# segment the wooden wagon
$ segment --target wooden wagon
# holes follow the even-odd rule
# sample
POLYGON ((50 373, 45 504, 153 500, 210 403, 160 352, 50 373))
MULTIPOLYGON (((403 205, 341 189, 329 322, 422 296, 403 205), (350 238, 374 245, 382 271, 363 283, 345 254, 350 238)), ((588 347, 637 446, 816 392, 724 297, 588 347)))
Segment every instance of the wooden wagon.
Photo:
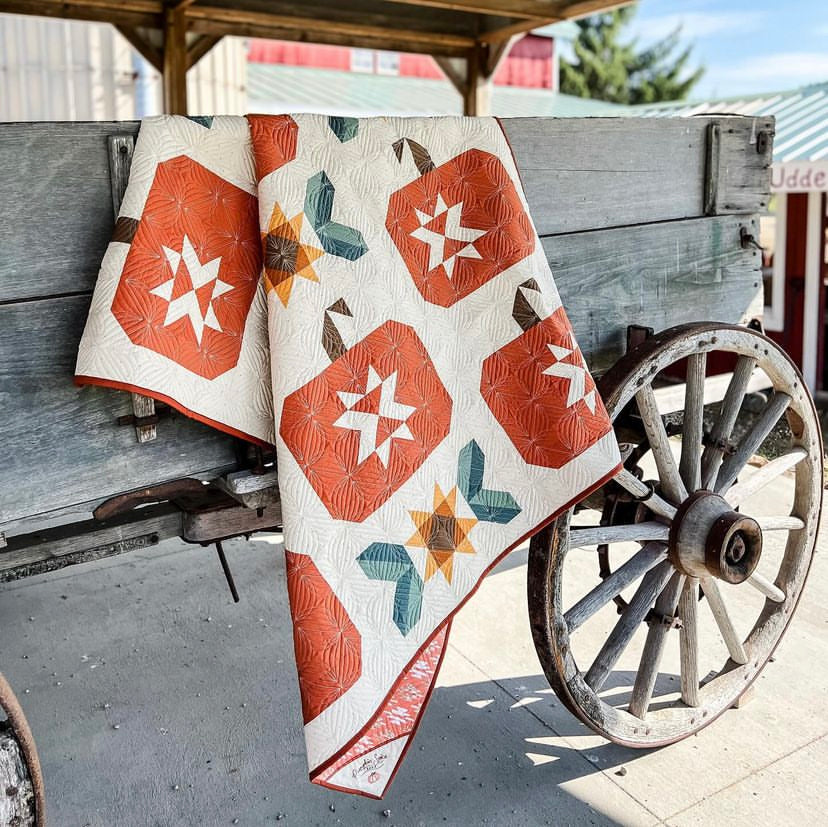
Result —
MULTIPOLYGON (((539 534, 531 542, 528 584, 532 630, 543 669, 564 703, 587 724, 613 741, 634 746, 664 745, 694 732, 733 705, 765 665, 797 605, 814 546, 822 489, 822 449, 818 423, 809 394, 791 361, 761 334, 762 292, 758 216, 768 205, 773 120, 724 116, 686 119, 512 119, 504 122, 535 222, 564 303, 616 428, 626 468, 599 493, 539 534), (596 585, 573 600, 566 581, 570 548, 593 556, 596 585), (794 475, 791 501, 759 516, 748 507, 763 487, 785 473, 794 475), (579 653, 576 629, 614 605, 619 608, 598 652, 579 653), (665 700, 656 682, 668 638, 679 639, 681 687, 665 700), (759 470, 744 468, 782 417, 787 417, 791 444, 759 470), (727 605, 733 592, 755 596, 752 628, 738 633, 727 605), (733 430, 746 393, 765 388, 767 401, 738 439, 733 430), (698 633, 702 612, 714 620, 723 654, 707 672, 705 641, 698 633), (641 628, 635 668, 623 679, 612 678, 641 628), (707 428, 703 406, 718 403, 707 428)), ((277 473, 269 454, 178 414, 144 397, 72 383, 76 352, 99 266, 127 178, 137 123, 31 124, 0 125, 0 404, 3 414, 0 448, 0 580, 8 580, 153 545, 173 536, 205 545, 280 526, 277 473)), ((33 790, 42 792, 34 745, 8 687, 0 685, 9 720, 0 730, 0 790, 6 774, 20 773, 14 797, 0 798, 0 812, 32 813, 33 790)))

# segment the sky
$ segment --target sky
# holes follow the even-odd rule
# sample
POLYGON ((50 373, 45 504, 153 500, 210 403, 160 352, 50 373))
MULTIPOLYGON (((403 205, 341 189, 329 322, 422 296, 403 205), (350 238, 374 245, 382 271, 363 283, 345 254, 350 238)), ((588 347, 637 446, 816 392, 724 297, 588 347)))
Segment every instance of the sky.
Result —
POLYGON ((681 23, 683 41, 694 44, 692 62, 706 66, 706 73, 691 94, 691 98, 711 98, 785 90, 817 82, 828 82, 828 0, 640 0, 637 12, 627 30, 629 36, 638 36, 640 44, 645 45, 668 34, 681 23))

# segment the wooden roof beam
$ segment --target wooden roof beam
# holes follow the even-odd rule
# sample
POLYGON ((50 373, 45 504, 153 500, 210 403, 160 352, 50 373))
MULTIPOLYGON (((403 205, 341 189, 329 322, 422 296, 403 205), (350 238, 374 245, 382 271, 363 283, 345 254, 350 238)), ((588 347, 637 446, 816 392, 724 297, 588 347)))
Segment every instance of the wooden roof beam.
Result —
POLYGON ((437 8, 470 13, 515 18, 544 18, 549 16, 554 6, 561 4, 550 0, 388 0, 391 2, 405 5, 437 8))
POLYGON ((206 6, 197 3, 185 11, 189 30, 203 34, 253 36, 350 46, 436 54, 462 54, 474 47, 475 39, 470 36, 392 28, 348 22, 309 18, 206 6))
POLYGON ((390 2, 414 6, 421 6, 495 16, 517 18, 535 18, 545 20, 556 20, 580 17, 608 10, 612 8, 630 4, 634 0, 577 0, 573 2, 566 0, 387 0, 390 2))
POLYGON ((574 19, 600 13, 608 12, 614 9, 629 5, 636 0, 580 0, 582 1, 568 4, 564 4, 565 10, 564 19, 574 19))
POLYGON ((523 34, 561 20, 563 18, 547 18, 543 19, 535 18, 525 18, 507 26, 504 26, 485 31, 478 34, 477 39, 481 42, 491 44, 495 44, 511 40, 514 36, 523 34))
POLYGON ((212 48, 220 42, 222 37, 218 35, 211 35, 203 34, 197 36, 195 40, 187 45, 187 68, 189 69, 196 65, 212 48))
POLYGON ((159 72, 163 72, 163 51, 148 40, 140 30, 134 28, 116 24, 115 27, 119 32, 133 47, 143 57, 159 72))
POLYGON ((0 13, 43 16, 44 17, 106 22, 131 28, 144 27, 162 29, 163 7, 159 0, 125 0, 118 2, 107 0, 0 0, 0 13))

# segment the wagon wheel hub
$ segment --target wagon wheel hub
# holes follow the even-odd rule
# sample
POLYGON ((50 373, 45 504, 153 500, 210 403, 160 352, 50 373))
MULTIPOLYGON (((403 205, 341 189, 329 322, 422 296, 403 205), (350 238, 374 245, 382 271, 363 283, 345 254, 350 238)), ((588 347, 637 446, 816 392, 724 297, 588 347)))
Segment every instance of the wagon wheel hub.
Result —
POLYGON ((675 568, 687 575, 697 577, 712 576, 732 584, 742 583, 749 578, 758 565, 762 550, 762 531, 756 520, 734 510, 722 496, 703 489, 690 496, 677 511, 670 530, 668 554, 675 568))

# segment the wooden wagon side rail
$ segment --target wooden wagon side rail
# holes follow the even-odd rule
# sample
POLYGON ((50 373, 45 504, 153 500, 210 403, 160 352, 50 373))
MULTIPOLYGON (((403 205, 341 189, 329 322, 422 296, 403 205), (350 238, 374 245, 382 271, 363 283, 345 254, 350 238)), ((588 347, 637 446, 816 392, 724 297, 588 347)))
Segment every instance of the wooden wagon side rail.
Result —
MULTIPOLYGON (((109 138, 122 135, 125 145, 137 134, 138 123, 0 124, 0 250, 0 403, 4 412, 0 457, 0 568, 8 578, 20 567, 57 564, 37 537, 45 524, 84 522, 97 502, 122 492, 186 476, 210 479, 238 467, 238 445, 229 437, 179 415, 159 420, 156 440, 138 445, 133 427, 118 427, 117 420, 134 413, 129 395, 95 387, 77 388, 71 383, 76 352, 100 262, 113 228, 113 181, 110 170, 109 138), (21 548, 24 533, 32 542, 21 548)), ((758 237, 758 214, 768 206, 771 148, 772 118, 720 117, 680 119, 509 119, 502 122, 521 173, 531 213, 580 344, 593 371, 604 372, 624 350, 627 324, 636 323, 660 329, 698 319, 741 323, 762 315, 761 255, 744 237, 758 237)), ((117 540, 93 543, 86 548, 128 548, 117 540)))
MULTIPOLYGON (((519 169, 535 226, 540 237, 721 215, 751 215, 765 211, 770 195, 771 140, 759 142, 759 134, 773 134, 772 118, 724 117, 669 119, 573 118, 510 118, 502 121, 519 169)), ((107 139, 114 135, 137 136, 138 122, 103 122, 99 123, 32 123, 0 124, 0 189, 5 197, 0 209, 0 247, 5 253, 0 265, 0 303, 91 292, 113 226, 111 178, 107 139)), ((562 293, 567 282, 557 279, 562 293)))

